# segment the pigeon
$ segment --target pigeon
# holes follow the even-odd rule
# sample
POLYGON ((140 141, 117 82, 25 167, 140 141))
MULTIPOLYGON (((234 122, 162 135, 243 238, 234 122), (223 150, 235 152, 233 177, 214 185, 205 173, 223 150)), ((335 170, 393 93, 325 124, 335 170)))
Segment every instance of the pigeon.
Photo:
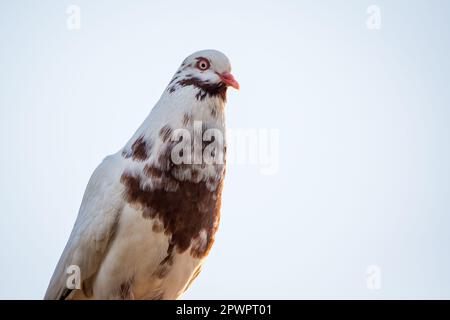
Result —
POLYGON ((228 87, 239 89, 239 84, 232 75, 229 59, 221 52, 214 50, 203 50, 192 54, 184 60, 153 109, 125 146, 116 153, 106 157, 93 173, 86 188, 75 224, 49 284, 44 299, 63 300, 93 299, 97 300, 122 299, 170 300, 180 298, 200 272, 203 263, 213 244, 220 218, 221 197, 226 167, 225 117, 224 111, 228 87))

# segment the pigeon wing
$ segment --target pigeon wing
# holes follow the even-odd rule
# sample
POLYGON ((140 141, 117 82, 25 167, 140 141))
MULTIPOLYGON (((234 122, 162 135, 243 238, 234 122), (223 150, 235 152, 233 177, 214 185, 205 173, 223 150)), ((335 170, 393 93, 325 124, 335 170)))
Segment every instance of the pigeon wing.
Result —
POLYGON ((92 278, 96 274, 114 236, 124 203, 122 195, 123 189, 120 179, 122 164, 121 157, 109 156, 96 168, 87 186, 82 202, 77 219, 65 248, 52 277, 46 293, 44 299, 66 299, 71 293, 72 289, 68 288, 67 283, 70 274, 74 269, 68 268, 79 268, 79 282, 85 296, 89 297, 92 293, 92 278))

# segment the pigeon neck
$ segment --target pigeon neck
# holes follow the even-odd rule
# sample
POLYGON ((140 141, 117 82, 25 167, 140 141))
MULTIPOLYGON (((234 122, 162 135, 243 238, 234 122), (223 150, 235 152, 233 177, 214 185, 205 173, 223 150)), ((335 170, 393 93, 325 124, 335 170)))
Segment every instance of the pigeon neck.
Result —
POLYGON ((217 96, 198 99, 195 96, 198 90, 191 86, 187 86, 172 93, 165 91, 161 98, 145 120, 133 136, 128 142, 125 148, 127 150, 131 150, 134 143, 140 138, 153 143, 162 139, 164 132, 171 133, 178 129, 186 129, 190 131, 194 129, 194 122, 197 127, 215 129, 221 131, 225 139, 225 116, 224 112, 225 106, 225 101, 217 96))

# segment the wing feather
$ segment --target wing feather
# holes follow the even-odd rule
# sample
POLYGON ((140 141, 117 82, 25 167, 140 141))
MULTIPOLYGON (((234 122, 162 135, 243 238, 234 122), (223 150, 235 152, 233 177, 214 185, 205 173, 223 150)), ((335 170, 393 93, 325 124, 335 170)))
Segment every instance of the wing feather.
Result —
POLYGON ((124 204, 123 195, 123 185, 119 182, 123 164, 121 158, 114 155, 104 159, 94 172, 87 186, 77 218, 69 239, 53 274, 44 299, 65 299, 70 295, 71 291, 66 284, 68 277, 67 268, 72 265, 78 266, 80 270, 80 278, 85 296, 92 294, 89 281, 95 276, 113 238, 124 204))

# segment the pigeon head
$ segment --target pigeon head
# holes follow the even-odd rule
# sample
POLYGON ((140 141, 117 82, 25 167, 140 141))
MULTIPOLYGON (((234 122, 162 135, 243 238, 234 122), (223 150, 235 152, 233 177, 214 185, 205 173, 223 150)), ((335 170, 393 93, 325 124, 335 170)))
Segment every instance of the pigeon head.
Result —
POLYGON ((196 77, 201 82, 213 84, 222 84, 226 86, 230 86, 236 89, 240 89, 238 83, 231 74, 231 66, 227 57, 222 53, 215 50, 203 50, 195 53, 186 58, 179 70, 181 70, 191 74, 191 77, 196 77))
POLYGON ((196 96, 197 100, 202 100, 208 97, 214 97, 219 96, 225 100, 227 87, 232 87, 239 90, 239 83, 236 81, 231 73, 231 66, 227 57, 222 53, 216 50, 202 50, 192 54, 185 59, 173 78, 168 87, 168 92, 173 93, 179 89, 188 86, 193 86, 198 89, 196 96))

